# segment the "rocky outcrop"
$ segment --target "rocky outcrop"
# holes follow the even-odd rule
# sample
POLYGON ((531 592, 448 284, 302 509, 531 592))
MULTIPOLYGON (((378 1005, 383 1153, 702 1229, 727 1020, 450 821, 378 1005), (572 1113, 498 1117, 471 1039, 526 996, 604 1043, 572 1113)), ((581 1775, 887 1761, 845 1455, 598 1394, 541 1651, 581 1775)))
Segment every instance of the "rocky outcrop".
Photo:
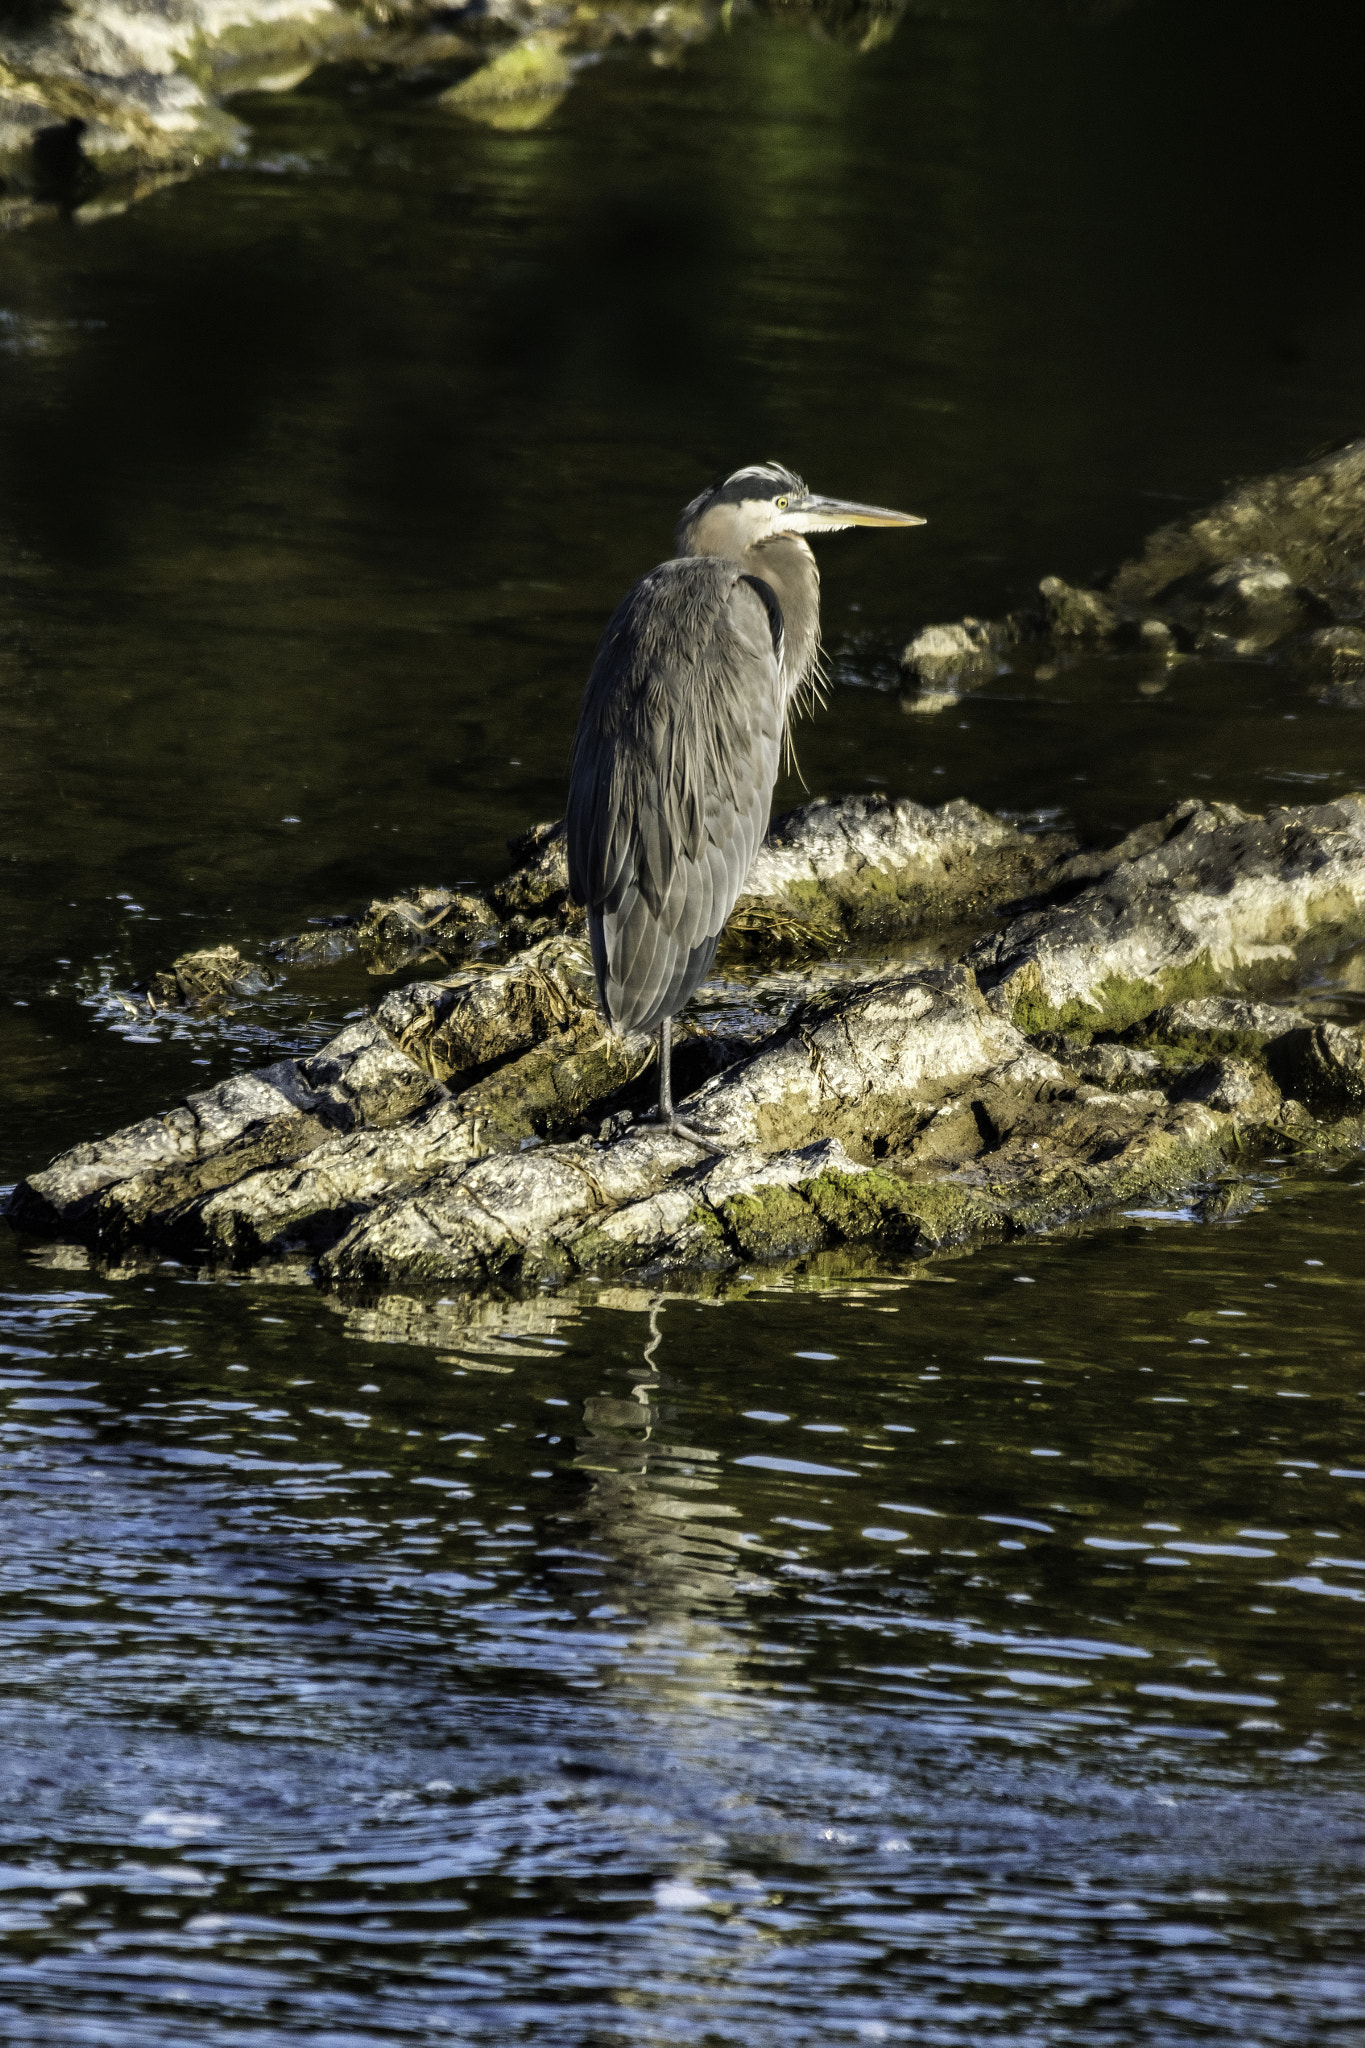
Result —
POLYGON ((1327 961, 1365 939, 1365 797, 1257 816, 1190 801, 1103 852, 1032 840, 968 805, 812 804, 776 828, 755 866, 749 903, 774 919, 776 961, 739 960, 684 1023, 677 1061, 685 1114, 721 1151, 645 1121, 654 1086, 652 1042, 602 1032, 585 949, 563 900, 561 845, 553 828, 531 835, 521 868, 481 898, 496 919, 549 923, 549 933, 436 979, 403 983, 314 1055, 233 1078, 166 1113, 67 1154, 19 1184, 8 1206, 13 1227, 117 1267, 168 1256, 230 1269, 300 1267, 345 1298, 419 1297, 554 1287, 576 1276, 734 1271, 764 1260, 819 1260, 853 1244, 904 1255, 1031 1231, 1177 1195, 1224 1214, 1256 1149, 1358 1144, 1365 1138, 1365 1049, 1361 1032, 1292 994, 1327 961), (818 957, 791 962, 781 922, 822 928, 818 957))
POLYGON ((788 918, 847 941, 948 924, 980 912, 989 903, 1029 894, 1071 844, 1063 835, 1031 835, 961 799, 936 808, 867 795, 834 803, 816 800, 776 822, 755 861, 731 929, 762 931, 765 919, 788 918))
MULTIPOLYGON (((453 117, 505 129, 533 127, 555 110, 579 70, 611 45, 643 40, 661 53, 674 53, 713 31, 725 13, 721 0, 621 0, 565 8, 556 0, 486 0, 448 7, 435 0, 13 0, 0 17, 0 225, 15 226, 60 213, 90 222, 244 148, 247 132, 237 108, 242 94, 290 90, 322 63, 351 63, 360 77, 408 74, 453 117)), ((902 0, 812 0, 810 11, 823 27, 860 47, 870 47, 895 24, 902 0)))
POLYGON ((1345 704, 1365 703, 1365 440, 1356 440, 1320 459, 1243 484, 1194 518, 1165 526, 1150 536, 1140 557, 1124 564, 1101 590, 1072 586, 1054 574, 1041 579, 1038 606, 995 621, 975 620, 926 627, 904 648, 901 665, 912 690, 906 709, 934 712, 1016 660, 1046 661, 1088 648, 1139 651, 1164 664, 1193 655, 1215 658, 1281 657, 1302 664, 1323 695, 1345 704))
MULTIPOLYGON (((395 1047, 375 1018, 350 1025, 310 1059, 276 1063, 188 1097, 182 1106, 64 1155, 45 1173, 20 1184, 8 1207, 12 1223, 49 1235, 73 1234, 113 1255, 134 1246, 171 1246, 202 1238, 207 1249, 216 1239, 198 1220, 216 1192, 286 1161, 296 1166, 329 1140, 384 1133, 422 1118, 423 1109, 446 1106, 433 1079, 395 1047)), ((344 1197, 337 1181, 328 1199, 344 1197)))
POLYGON ((1025 1029, 1121 1030, 1174 999, 1222 990, 1248 974, 1292 983, 1315 956, 1328 956, 1365 923, 1365 799, 1351 798, 1333 804, 1272 811, 1260 819, 1229 805, 1184 802, 1158 823, 1140 828, 1108 853, 1076 856, 1058 869, 1059 887, 1078 879, 1088 884, 1072 902, 1035 911, 978 944, 968 957, 995 1007, 1025 1029))
MULTIPOLYGON (((109 0, 67 0, 63 5, 31 0, 0 22, 0 166, 5 174, 4 219, 13 225, 31 212, 60 208, 89 216, 154 186, 167 173, 184 174, 241 146, 244 130, 222 103, 236 91, 285 89, 305 77, 322 58, 358 54, 383 34, 380 11, 328 0, 139 0, 137 5, 112 5, 109 0)), ((422 20, 430 10, 400 0, 387 15, 422 20)))
MULTIPOLYGON (((977 919, 990 904, 1031 895, 1075 844, 1066 834, 1030 834, 961 800, 937 808, 870 795, 835 804, 819 799, 775 821, 726 930, 722 959, 730 964, 820 960, 847 947, 977 919)), ((561 826, 546 823, 521 836, 510 848, 521 859, 508 877, 486 889, 423 886, 371 903, 363 913, 320 920, 311 930, 254 942, 249 957, 230 945, 183 955, 143 985, 99 998, 150 1023, 161 1010, 227 1008, 263 993, 290 976, 358 952, 377 978, 424 965, 439 971, 492 972, 552 941, 582 936, 582 912, 568 900, 568 878, 561 826)), ((550 946, 551 980, 566 970, 578 996, 564 983, 557 998, 562 1026, 595 1014, 590 983, 576 966, 580 952, 550 946)))

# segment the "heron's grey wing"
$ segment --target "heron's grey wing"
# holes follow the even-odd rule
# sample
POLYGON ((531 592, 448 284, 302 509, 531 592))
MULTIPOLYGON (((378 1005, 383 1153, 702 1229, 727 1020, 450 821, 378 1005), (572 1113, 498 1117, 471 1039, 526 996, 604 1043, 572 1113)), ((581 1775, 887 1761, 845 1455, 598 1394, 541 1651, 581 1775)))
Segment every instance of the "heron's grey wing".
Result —
POLYGON ((607 629, 584 700, 571 780, 567 836, 572 893, 588 907, 599 993, 606 1016, 623 1029, 648 1029, 680 1009, 710 968, 719 938, 766 829, 779 762, 785 703, 780 671, 781 614, 772 592, 719 558, 696 558, 660 565, 633 590, 607 629))

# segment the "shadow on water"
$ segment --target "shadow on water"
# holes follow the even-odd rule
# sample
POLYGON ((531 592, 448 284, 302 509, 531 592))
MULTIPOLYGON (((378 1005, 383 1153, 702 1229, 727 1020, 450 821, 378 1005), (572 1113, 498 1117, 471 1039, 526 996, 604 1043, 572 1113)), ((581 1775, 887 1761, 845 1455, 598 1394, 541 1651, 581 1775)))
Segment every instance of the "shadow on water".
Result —
MULTIPOLYGON (((526 1301, 328 1303, 304 1288, 61 1271, 0 1240, 5 1465, 2 2032, 16 2043, 640 2043, 1307 2044, 1361 2036, 1360 1604, 1365 1597, 1359 1177, 1269 1162, 1258 1211, 1217 1227, 1171 1212, 963 1258, 751 1274, 722 1299, 592 1289, 526 1301)), ((1122 658, 1004 676, 934 721, 904 716, 895 653, 925 621, 1017 604, 1049 570, 1081 578, 1223 484, 1361 428, 1361 280, 1341 235, 1360 181, 1351 76, 1308 15, 1159 5, 1121 10, 907 10, 892 39, 813 37, 806 17, 742 18, 668 68, 635 51, 588 67, 541 128, 497 133, 341 68, 248 102, 249 155, 104 223, 11 236, 0 299, 5 962, 0 967, 0 1176, 321 1033, 375 991, 354 960, 241 1016, 111 1030, 105 997, 193 945, 271 935, 411 883, 498 874, 506 836, 559 811, 576 695, 600 625, 701 479, 741 458, 779 453, 823 485, 929 513, 915 546, 869 536, 822 556, 834 697, 800 742, 810 788, 972 799, 1105 836, 1191 792, 1264 804, 1365 782, 1360 716, 1272 663, 1189 662, 1158 693, 1122 658)))

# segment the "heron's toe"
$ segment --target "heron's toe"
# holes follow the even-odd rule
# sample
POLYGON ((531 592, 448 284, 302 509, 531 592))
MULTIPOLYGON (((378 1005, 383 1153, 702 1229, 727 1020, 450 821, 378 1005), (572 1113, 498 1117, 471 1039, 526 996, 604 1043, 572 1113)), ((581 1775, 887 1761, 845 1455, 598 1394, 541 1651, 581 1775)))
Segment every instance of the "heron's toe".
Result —
POLYGON ((664 1127, 691 1141, 716 1156, 726 1156, 731 1148, 704 1134, 680 1119, 675 1117, 667 1120, 664 1127))

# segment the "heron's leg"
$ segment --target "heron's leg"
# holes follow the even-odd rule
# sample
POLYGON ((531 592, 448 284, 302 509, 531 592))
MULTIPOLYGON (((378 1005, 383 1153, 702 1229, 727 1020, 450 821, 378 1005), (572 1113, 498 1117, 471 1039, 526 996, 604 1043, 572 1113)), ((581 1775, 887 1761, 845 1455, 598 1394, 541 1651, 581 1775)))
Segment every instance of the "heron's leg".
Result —
POLYGON ((664 1016, 659 1027, 659 1054, 660 1072, 659 1119, 661 1123, 671 1123, 674 1115, 671 1082, 671 1016, 664 1016))
POLYGON ((724 1156, 726 1148, 693 1128, 677 1117, 673 1106, 671 1076, 671 1054, 672 1048, 671 1017, 664 1017, 659 1027, 660 1087, 658 1117, 659 1123, 717 1156, 724 1156))

